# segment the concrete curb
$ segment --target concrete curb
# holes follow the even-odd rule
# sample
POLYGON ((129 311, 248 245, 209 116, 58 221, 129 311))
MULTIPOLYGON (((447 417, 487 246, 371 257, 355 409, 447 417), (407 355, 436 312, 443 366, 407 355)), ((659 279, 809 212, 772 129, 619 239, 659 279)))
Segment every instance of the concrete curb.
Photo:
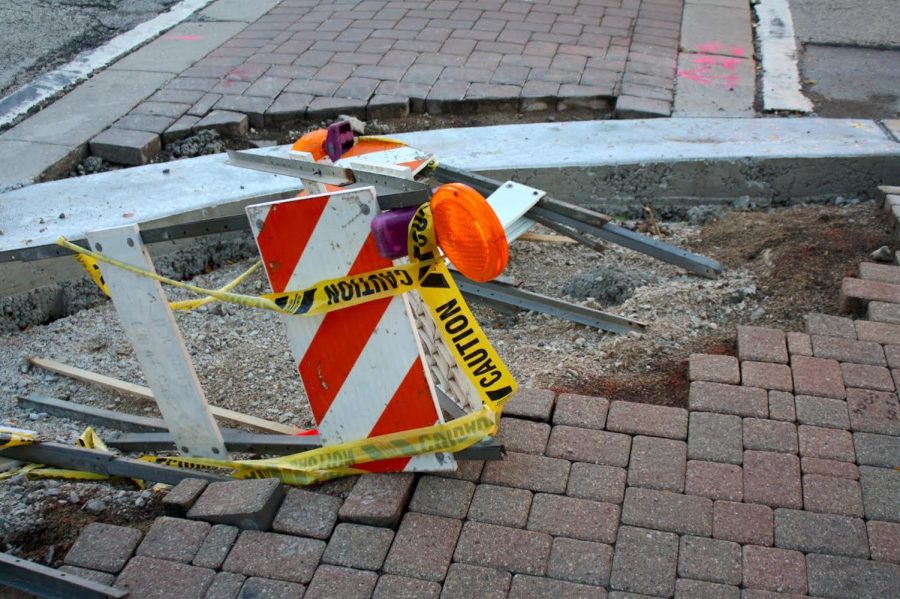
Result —
MULTIPOLYGON (((529 124, 416 132, 396 136, 412 145, 433 151, 446 164, 515 180, 547 190, 558 198, 610 212, 627 214, 643 203, 678 214, 695 204, 751 203, 760 206, 827 200, 837 195, 872 197, 878 185, 900 180, 900 146, 874 121, 812 118, 726 119, 663 119, 529 124)), ((228 167, 224 153, 40 184, 0 194, 0 220, 6 229, 0 239, 0 251, 51 243, 62 234, 76 240, 89 230, 130 223, 161 224, 242 213, 244 207, 264 193, 275 199, 299 188, 297 179, 228 167)), ((0 303, 0 319, 17 315, 17 325, 46 321, 64 306, 76 303, 61 288, 41 293, 34 291, 51 280, 60 281, 83 278, 75 261, 61 259, 42 262, 0 265, 0 297, 16 296, 14 310, 7 300, 0 303)), ((249 238, 225 242, 211 238, 193 243, 166 244, 155 252, 176 253, 173 269, 190 274, 181 264, 222 260, 247 253, 249 238)), ((283 153, 286 146, 261 149, 260 153, 283 153)))

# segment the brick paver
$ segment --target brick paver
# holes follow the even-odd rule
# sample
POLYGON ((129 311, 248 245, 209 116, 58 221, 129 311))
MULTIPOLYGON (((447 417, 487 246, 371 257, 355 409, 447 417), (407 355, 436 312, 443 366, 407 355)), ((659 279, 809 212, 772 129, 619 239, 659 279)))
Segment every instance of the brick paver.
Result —
POLYGON ((715 538, 733 541, 744 544, 771 546, 774 542, 774 516, 773 511, 770 507, 758 504, 738 503, 727 501, 716 501, 714 505, 713 534, 715 538))
POLYGON ((822 514, 806 511, 786 509, 775 509, 775 545, 779 547, 798 550, 807 553, 813 552, 864 558, 869 556, 865 524, 862 519, 828 514, 822 514))
POLYGON ((787 365, 762 362, 743 361, 741 365, 742 375, 742 384, 751 387, 758 387, 771 390, 778 390, 788 392, 793 391, 793 387, 791 369, 787 365))
POLYGON ((900 437, 858 432, 853 433, 853 437, 857 461, 860 465, 878 466, 890 468, 897 465, 897 456, 900 456, 900 437))
POLYGON ((180 597, 186 599, 203 599, 215 576, 214 570, 148 557, 138 556, 131 560, 116 580, 115 586, 127 590, 130 596, 151 599, 164 599, 170 597, 180 597))
MULTIPOLYGON (((509 486, 543 492, 558 493, 564 492, 569 472, 570 463, 566 460, 513 452, 508 452, 502 461, 491 461, 486 464, 481 477, 482 482, 498 485, 509 486)), ((563 448, 561 452, 566 453, 563 448)))
POLYGON ((506 450, 540 455, 544 453, 550 433, 551 428, 549 424, 513 418, 503 417, 495 440, 504 446, 506 450))
POLYGON ((895 388, 894 383, 889 370, 884 367, 849 363, 843 363, 841 366, 845 385, 848 387, 871 389, 881 391, 893 392, 895 388))
POLYGON ((739 599, 741 596, 741 590, 736 586, 689 579, 682 579, 680 578, 676 580, 675 599, 739 599))
POLYGON ((752 326, 738 326, 737 335, 738 353, 740 360, 780 363, 784 364, 788 362, 788 357, 785 336, 783 332, 775 329, 752 326))
POLYGON ((511 527, 523 528, 526 524, 532 501, 532 492, 527 490, 486 484, 482 484, 477 487, 469 508, 468 519, 511 527))
POLYGON ((505 404, 504 409, 504 415, 546 422, 550 420, 551 413, 554 403, 555 395, 552 391, 540 389, 522 389, 505 404))
POLYGON ((373 599, 436 599, 440 597, 442 588, 440 583, 393 575, 385 574, 380 577, 372 596, 373 599))
POLYGON ((742 470, 740 466, 729 464, 692 460, 687 463, 685 487, 684 492, 688 495, 699 495, 715 500, 741 501, 743 496, 742 470))
POLYGON ((242 529, 259 530, 268 530, 285 494, 284 486, 276 479, 258 479, 260 480, 215 482, 208 485, 199 498, 187 513, 188 517, 216 523, 233 525, 242 529))
POLYGON ((857 481, 852 479, 814 474, 808 474, 803 477, 803 487, 804 509, 808 511, 819 512, 861 517, 864 515, 862 497, 860 485, 857 481))
POLYGON ((870 519, 900 522, 900 502, 896 500, 900 495, 900 470, 867 466, 860 466, 859 470, 866 518, 870 519))
POLYGON ((328 565, 322 565, 317 570, 303 597, 311 599, 367 599, 371 597, 379 576, 373 572, 328 565))
POLYGON ((553 425, 567 425, 585 428, 604 429, 609 408, 609 401, 603 398, 573 394, 563 393, 557 398, 553 416, 553 425))
POLYGON ((626 470, 614 467, 577 462, 571 466, 566 492, 567 495, 611 503, 622 503, 624 496, 626 477, 626 470))
POLYGON ((90 523, 83 531, 67 554, 64 560, 66 564, 111 573, 117 573, 123 568, 136 549, 142 537, 140 531, 130 528, 99 523, 90 523))
POLYGON ((305 586, 301 584, 258 577, 249 577, 245 582, 237 599, 242 599, 254 597, 264 597, 267 599, 290 599, 301 596, 305 593, 305 586))
POLYGON ((606 428, 611 431, 676 439, 685 439, 687 435, 688 411, 683 409, 632 402, 614 401, 610 407, 606 428))
POLYGON ((807 558, 807 571, 809 583, 809 591, 812 596, 839 597, 858 597, 864 599, 875 599, 894 596, 900 585, 900 565, 837 556, 810 554, 807 558))
POLYGON ((855 462, 852 437, 849 431, 802 425, 798 429, 800 455, 847 462, 855 462))
POLYGON ((280 534, 248 530, 242 532, 228 555, 223 566, 223 570, 253 576, 283 580, 290 582, 309 583, 326 545, 324 541, 280 534))
POLYGON ((786 336, 789 354, 794 355, 801 355, 812 356, 812 348, 810 336, 809 334, 796 332, 787 332, 786 336))
POLYGON ((545 574, 553 538, 547 533, 523 530, 476 522, 467 522, 464 526, 459 538, 454 556, 454 561, 515 572, 539 575, 545 574))
POLYGON ((737 543, 727 541, 691 536, 683 536, 680 540, 680 545, 678 563, 678 576, 686 578, 708 581, 731 585, 740 585, 742 578, 742 559, 741 546, 737 543))
POLYGON ((622 511, 622 523, 629 525, 700 536, 711 536, 712 530, 713 502, 706 498, 638 488, 627 488, 622 511))
POLYGON ((744 452, 743 473, 743 485, 744 501, 763 504, 773 507, 785 507, 802 508, 800 459, 795 455, 780 453, 748 450, 744 452))
POLYGON ((692 354, 689 359, 689 377, 691 381, 704 381, 731 384, 740 384, 741 379, 738 359, 732 356, 699 354, 692 354))
POLYGON ((891 562, 896 564, 900 564, 900 524, 872 520, 867 523, 868 536, 870 547, 871 558, 878 561, 891 562))
POLYGON ((469 510, 469 506, 476 487, 472 482, 429 476, 420 478, 409 505, 410 510, 427 514, 457 518, 464 518, 469 510))
POLYGON ((792 422, 796 420, 796 415, 794 398, 793 394, 780 391, 771 390, 768 394, 769 418, 775 420, 792 422))
MULTIPOLYGON (((882 347, 877 343, 869 341, 857 341, 840 338, 811 335, 813 354, 816 358, 880 366, 884 366, 886 362, 882 347)), ((817 393, 809 393, 815 395, 817 393)))
POLYGON ((812 457, 801 457, 801 471, 805 474, 816 474, 826 476, 859 480, 859 474, 857 466, 851 463, 812 457))
POLYGON ((746 545, 743 549, 743 583, 744 587, 771 591, 804 594, 807 589, 806 566, 803 553, 783 549, 746 545))
POLYGON ((442 581, 447 573, 462 525, 459 520, 408 512, 404 517, 384 564, 384 571, 388 573, 436 581, 442 581))
POLYGON ((509 572, 467 564, 455 563, 450 566, 441 595, 442 599, 466 599, 472 597, 479 597, 503 599, 507 596, 511 583, 512 577, 509 572))
POLYGON ((221 524, 217 524, 212 526, 210 530, 193 559, 192 565, 213 569, 217 569, 221 567, 234 542, 238 538, 239 530, 235 527, 221 524))
POLYGON ((791 423, 765 419, 745 418, 743 422, 743 443, 745 449, 759 450, 792 453, 797 453, 798 449, 797 433, 795 425, 791 423))
POLYGON ((570 497, 538 493, 533 499, 527 525, 528 529, 548 533, 552 535, 605 543, 614 543, 619 519, 620 509, 617 505, 570 497))
POLYGON ((835 337, 841 337, 854 340, 857 338, 854 322, 852 319, 818 313, 808 313, 805 318, 807 332, 812 335, 835 337))
POLYGON ((191 563, 210 530, 211 524, 164 516, 156 519, 136 551, 137 555, 185 563, 191 563))
POLYGON ((690 416, 690 423, 688 441, 688 458, 694 460, 703 460, 736 464, 742 463, 743 455, 742 430, 742 421, 740 417, 733 415, 718 414, 699 412, 692 412, 690 416))
POLYGON ((556 537, 553 542, 547 572, 549 577, 567 580, 572 582, 603 586, 609 583, 613 557, 613 550, 612 546, 605 544, 571 539, 562 537, 556 537))
POLYGON ((653 437, 638 436, 633 438, 630 465, 628 469, 628 485, 654 489, 684 492, 687 452, 687 445, 682 441, 678 441, 653 437))
POLYGON ((713 412, 740 416, 766 418, 768 414, 768 397, 765 389, 705 382, 693 382, 690 387, 689 396, 689 407, 692 411, 707 412, 713 412))
POLYGON ((795 399, 797 420, 800 424, 843 429, 849 429, 850 423, 847 402, 843 400, 799 395, 795 399))
POLYGON ((414 482, 414 474, 369 474, 361 476, 339 510, 338 515, 340 520, 375 526, 396 526, 399 522, 411 493, 414 482))
POLYGON ((900 402, 896 393, 890 393, 861 389, 848 389, 847 401, 850 418, 851 430, 900 436, 900 402))
POLYGON ((846 395, 840 364, 834 360, 795 355, 791 359, 794 389, 797 394, 843 399, 846 395))
MULTIPOLYGON (((631 442, 631 437, 624 434, 565 426, 555 426, 552 431, 546 452, 548 456, 570 460, 613 466, 624 467, 628 465, 631 442)), ((492 464, 488 464, 486 470, 491 468, 492 464)))
POLYGON ((323 539, 327 539, 335 525, 342 502, 339 498, 300 489, 289 489, 276 515, 272 525, 274 531, 323 539))
POLYGON ((675 534, 642 528, 624 526, 620 529, 615 549, 610 585, 610 589, 666 597, 674 592, 677 564, 679 538, 675 534))
POLYGON ((188 478, 182 480, 170 490, 162 500, 163 509, 167 515, 175 517, 184 517, 187 512, 193 505, 207 486, 208 482, 202 479, 196 479, 188 478))
POLYGON ((335 529, 322 557, 323 563, 359 569, 372 570, 379 570, 383 564, 394 537, 394 533, 391 529, 347 523, 341 523, 335 529))

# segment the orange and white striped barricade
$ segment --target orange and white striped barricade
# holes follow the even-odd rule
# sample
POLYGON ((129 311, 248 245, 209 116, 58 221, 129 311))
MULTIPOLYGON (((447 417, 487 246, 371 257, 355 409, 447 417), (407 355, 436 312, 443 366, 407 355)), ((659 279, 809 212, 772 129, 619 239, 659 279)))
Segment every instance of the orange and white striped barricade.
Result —
MULTIPOLYGON (((406 296, 400 295, 312 316, 283 316, 289 343, 324 446, 434 425, 444 421, 432 382, 422 359, 406 296)), ((370 226, 379 209, 373 187, 366 187, 249 206, 246 210, 273 292, 305 288, 323 280, 358 275, 393 265, 378 252, 370 226)), ((451 454, 439 453, 361 464, 359 468, 374 472, 455 470, 455 460, 451 454)), ((364 277, 358 284, 367 284, 364 277)))

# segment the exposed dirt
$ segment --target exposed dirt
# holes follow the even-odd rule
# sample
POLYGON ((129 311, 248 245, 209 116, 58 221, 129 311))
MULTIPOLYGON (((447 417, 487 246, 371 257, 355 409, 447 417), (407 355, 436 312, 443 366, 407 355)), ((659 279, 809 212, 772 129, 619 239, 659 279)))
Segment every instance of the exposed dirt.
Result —
POLYGON ((730 212, 704 229, 701 239, 692 248, 722 261, 729 268, 748 268, 758 276, 760 292, 767 298, 766 313, 759 319, 758 324, 789 330, 803 330, 803 316, 808 312, 837 313, 841 280, 847 276, 855 276, 858 263, 866 259, 871 252, 883 245, 896 249, 887 227, 871 202, 844 208, 829 206, 800 206, 764 212, 730 212))

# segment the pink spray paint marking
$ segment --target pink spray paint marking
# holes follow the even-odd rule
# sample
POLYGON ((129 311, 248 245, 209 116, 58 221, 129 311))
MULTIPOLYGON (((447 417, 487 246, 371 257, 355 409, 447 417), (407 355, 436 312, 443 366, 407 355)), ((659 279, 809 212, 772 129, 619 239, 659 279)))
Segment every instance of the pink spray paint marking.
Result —
POLYGON ((740 82, 741 77, 736 72, 740 59, 732 57, 715 55, 721 50, 725 49, 736 55, 743 55, 745 51, 741 47, 724 45, 717 42, 708 42, 697 45, 697 50, 702 53, 693 57, 693 63, 698 66, 693 68, 678 70, 678 76, 698 84, 707 86, 716 84, 720 84, 732 92, 740 82), (723 70, 732 72, 721 72, 723 70))

